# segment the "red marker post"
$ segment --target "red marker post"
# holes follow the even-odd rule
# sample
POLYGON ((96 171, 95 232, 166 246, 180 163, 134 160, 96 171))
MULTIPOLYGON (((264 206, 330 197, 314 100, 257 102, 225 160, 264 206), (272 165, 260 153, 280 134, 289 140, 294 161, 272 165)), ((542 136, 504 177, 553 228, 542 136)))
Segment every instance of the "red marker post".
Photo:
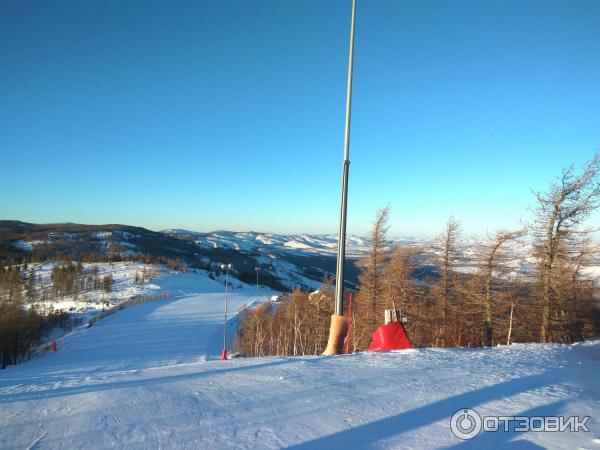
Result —
POLYGON ((350 340, 351 336, 352 314, 352 293, 349 293, 349 298, 348 319, 348 328, 346 340, 346 353, 350 355, 350 340))

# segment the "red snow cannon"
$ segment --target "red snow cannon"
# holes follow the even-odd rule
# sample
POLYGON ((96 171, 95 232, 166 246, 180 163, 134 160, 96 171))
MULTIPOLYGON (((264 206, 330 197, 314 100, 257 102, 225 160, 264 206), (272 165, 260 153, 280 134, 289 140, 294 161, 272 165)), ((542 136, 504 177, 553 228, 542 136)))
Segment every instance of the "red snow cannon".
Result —
POLYGON ((411 349, 412 347, 407 335, 406 331, 402 322, 397 320, 398 314, 397 312, 391 313, 392 310, 386 310, 386 324, 377 328, 373 334, 371 344, 368 349, 369 351, 380 352, 385 351, 411 349), (392 315, 395 316, 395 320, 390 319, 392 315))

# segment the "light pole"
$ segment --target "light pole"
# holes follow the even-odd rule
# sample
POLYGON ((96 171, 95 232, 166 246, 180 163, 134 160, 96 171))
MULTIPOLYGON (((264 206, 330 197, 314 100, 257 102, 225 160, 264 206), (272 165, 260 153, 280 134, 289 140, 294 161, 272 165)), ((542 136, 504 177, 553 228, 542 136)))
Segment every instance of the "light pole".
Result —
POLYGON ((222 264, 221 269, 225 271, 226 275, 225 286, 225 297, 224 320, 224 326, 223 345, 223 349, 220 358, 222 360, 227 360, 227 323, 228 301, 227 297, 228 291, 228 276, 229 272, 232 268, 232 264, 222 264))
POLYGON ((258 266, 255 267, 256 275, 256 297, 258 303, 259 295, 259 271, 262 269, 258 266))
POLYGON ((273 277, 273 272, 274 268, 271 264, 268 269, 270 272, 271 278, 271 282, 267 281, 268 283, 268 289, 272 291, 273 277))
POLYGON ((349 167, 350 163, 349 154, 352 87, 355 20, 356 8, 356 0, 352 0, 349 53, 347 80, 347 89, 345 123, 344 142, 344 153, 342 179, 340 216, 337 260, 336 271, 335 308, 331 319, 330 332, 327 347, 323 354, 328 355, 340 354, 342 351, 342 346, 347 326, 346 320, 343 316, 344 272, 346 237, 346 223, 349 167))

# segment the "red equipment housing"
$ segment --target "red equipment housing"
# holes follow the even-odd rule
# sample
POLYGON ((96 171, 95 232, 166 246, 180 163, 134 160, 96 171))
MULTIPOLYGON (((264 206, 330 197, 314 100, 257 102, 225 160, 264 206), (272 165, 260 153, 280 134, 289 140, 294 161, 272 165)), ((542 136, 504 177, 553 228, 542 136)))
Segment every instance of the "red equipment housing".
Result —
POLYGON ((382 352, 383 351, 398 350, 411 349, 412 347, 407 335, 406 331, 402 323, 398 321, 393 321, 386 325, 383 325, 377 328, 373 334, 371 344, 368 349, 370 351, 382 352))

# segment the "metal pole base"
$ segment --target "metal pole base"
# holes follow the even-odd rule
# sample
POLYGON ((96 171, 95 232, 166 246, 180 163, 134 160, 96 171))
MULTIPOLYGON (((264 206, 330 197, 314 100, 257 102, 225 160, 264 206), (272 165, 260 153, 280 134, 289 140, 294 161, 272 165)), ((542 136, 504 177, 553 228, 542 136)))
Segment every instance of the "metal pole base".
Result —
POLYGON ((334 313, 331 317, 331 321, 329 337, 327 346, 322 355, 327 356, 342 354, 344 341, 347 333, 347 317, 340 315, 334 313))

